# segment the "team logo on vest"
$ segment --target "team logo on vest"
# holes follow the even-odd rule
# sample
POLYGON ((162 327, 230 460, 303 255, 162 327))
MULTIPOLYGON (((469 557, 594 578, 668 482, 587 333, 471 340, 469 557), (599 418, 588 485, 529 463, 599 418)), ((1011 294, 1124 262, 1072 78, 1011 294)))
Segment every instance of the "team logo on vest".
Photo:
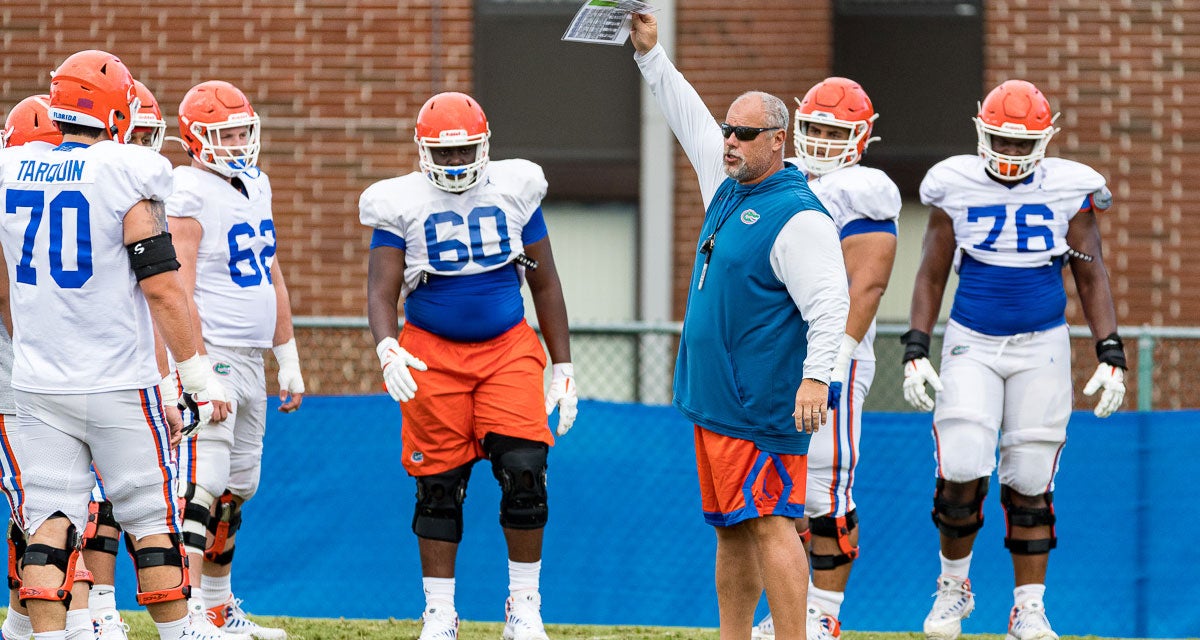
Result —
POLYGON ((747 209, 741 213, 740 218, 741 222, 747 225, 751 225, 759 220, 760 216, 757 212, 752 209, 747 209))
POLYGON ((410 458, 413 463, 418 464, 423 462, 423 453, 418 451, 411 452, 410 458))
POLYGON ((968 352, 970 347, 969 345, 956 345, 951 350, 951 355, 955 355, 955 356, 964 354, 968 352))
POLYGON ((213 372, 218 375, 227 376, 231 373, 231 364, 224 362, 215 362, 213 365, 213 372))

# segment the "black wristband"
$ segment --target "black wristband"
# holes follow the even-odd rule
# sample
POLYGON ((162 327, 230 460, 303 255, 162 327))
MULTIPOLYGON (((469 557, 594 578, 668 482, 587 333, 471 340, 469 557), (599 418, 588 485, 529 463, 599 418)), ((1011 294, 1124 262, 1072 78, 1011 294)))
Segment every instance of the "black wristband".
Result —
POLYGON ((1123 342, 1117 333, 1114 332, 1096 343, 1096 352, 1099 362, 1126 369, 1127 365, 1123 342))
POLYGON ((912 360, 929 357, 929 351, 931 343, 931 336, 927 333, 915 329, 911 329, 900 337, 901 342, 905 345, 905 351, 903 356, 902 363, 906 363, 912 360))

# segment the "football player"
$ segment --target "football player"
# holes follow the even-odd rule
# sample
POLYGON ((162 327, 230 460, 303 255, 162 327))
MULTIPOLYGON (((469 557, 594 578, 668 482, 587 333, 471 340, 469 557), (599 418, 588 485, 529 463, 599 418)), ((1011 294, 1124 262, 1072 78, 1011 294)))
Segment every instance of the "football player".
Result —
MULTIPOLYGON (((850 311, 831 379, 829 403, 832 414, 828 426, 814 434, 809 443, 805 517, 797 520, 797 528, 810 550, 811 581, 808 587, 807 630, 808 640, 831 640, 840 637, 840 613, 851 568, 858 555, 858 517, 852 491, 858 459, 863 406, 875 374, 874 338, 876 312, 891 275, 897 244, 897 221, 901 204, 899 189, 884 172, 858 164, 868 145, 879 138, 871 137, 877 114, 868 95, 859 84, 847 78, 829 77, 810 88, 795 110, 794 143, 797 156, 788 160, 806 172, 809 186, 829 211, 838 229, 849 281, 850 311)), ((773 619, 769 616, 755 627, 754 640, 774 640, 773 619)))
POLYGON ((374 229, 369 259, 368 312, 387 391, 401 404, 403 465, 418 487, 413 529, 418 538, 426 602, 421 640, 457 638, 458 620, 454 605, 456 551, 462 535, 462 509, 472 465, 486 457, 501 488, 500 519, 508 547, 509 587, 503 637, 512 640, 545 640, 539 588, 543 529, 547 521, 546 460, 553 441, 545 416, 559 408, 558 436, 564 435, 574 422, 577 404, 565 303, 541 207, 547 186, 540 166, 518 159, 489 162, 489 126, 483 110, 471 96, 453 92, 432 96, 420 110, 415 124, 420 171, 375 183, 360 196, 360 221, 374 229), (521 286, 527 281, 554 369, 550 391, 542 393, 546 354, 533 329, 525 322, 521 286), (397 301, 404 300, 405 324, 397 337, 397 301))
POLYGON ((194 580, 200 575, 201 594, 194 594, 188 606, 196 620, 210 620, 224 632, 271 640, 287 637, 284 630, 260 626, 249 618, 231 589, 231 573, 237 532, 242 521, 242 505, 254 495, 259 485, 267 405, 263 353, 271 349, 279 365, 280 411, 288 414, 300 408, 305 390, 293 328, 289 294, 278 258, 270 179, 256 164, 260 150, 261 122, 244 92, 226 81, 207 81, 190 88, 179 105, 179 129, 192 163, 175 168, 175 191, 167 201, 167 213, 180 257, 182 281, 193 305, 193 321, 200 351, 209 355, 231 416, 181 446, 180 495, 185 498, 184 537, 194 580), (205 538, 212 531, 212 544, 205 538))
MULTIPOLYGON (((94 578, 89 594, 88 603, 95 629, 106 640, 127 640, 128 629, 116 607, 115 588, 115 569, 121 530, 113 515, 111 502, 106 499, 102 482, 98 477, 92 496, 93 504, 91 508, 96 518, 96 533, 84 541, 83 557, 94 578)), ((140 104, 134 116, 129 143, 150 148, 157 152, 161 150, 165 127, 158 101, 143 82, 134 79, 135 91, 140 104)), ((173 406, 177 396, 173 379, 166 387, 159 385, 163 396, 164 412, 168 414, 178 410, 173 406)))
POLYGON ((90 49, 69 56, 52 75, 48 113, 63 135, 61 145, 29 144, 0 151, 0 194, 14 212, 0 230, 10 280, 14 351, 12 383, 20 413, 3 444, 10 464, 3 479, 15 522, 26 538, 18 595, 28 608, 33 632, 50 638, 67 627, 81 545, 95 523, 88 512, 93 467, 109 480, 114 516, 125 525, 138 575, 138 602, 147 606, 163 640, 205 637, 189 626, 184 601, 188 592, 173 489, 176 470, 168 449, 172 435, 162 407, 153 332, 155 324, 179 362, 179 377, 203 425, 223 416, 206 398, 210 367, 196 352, 161 201, 173 188, 169 163, 153 152, 125 144, 138 103, 132 76, 116 55, 90 49), (52 232, 37 233, 44 221, 52 232))
POLYGON ((911 305, 911 328, 904 336, 904 398, 920 411, 934 410, 933 432, 937 465, 933 518, 940 532, 941 566, 935 602, 923 625, 930 640, 955 640, 975 603, 968 576, 974 540, 983 523, 982 508, 999 447, 999 494, 1006 516, 1005 544, 1012 557, 1016 585, 1008 630, 1008 640, 1052 640, 1057 637, 1046 616, 1043 600, 1048 553, 1056 546, 1053 488, 1072 407, 1071 364, 1063 270, 1068 265, 1081 298, 1083 313, 1094 335, 1099 366, 1083 390, 1087 396, 1102 390, 1094 415, 1105 418, 1122 405, 1127 364, 1103 258, 1097 216, 1113 202, 1102 175, 1081 163, 1045 156, 1057 116, 1036 86, 1023 80, 1008 80, 986 95, 974 120, 978 135, 977 155, 952 156, 931 168, 920 186, 921 202, 932 206, 911 305), (930 339, 951 267, 959 278, 943 343, 940 377, 929 361, 930 339), (936 389, 936 402, 927 395, 926 384, 936 389))

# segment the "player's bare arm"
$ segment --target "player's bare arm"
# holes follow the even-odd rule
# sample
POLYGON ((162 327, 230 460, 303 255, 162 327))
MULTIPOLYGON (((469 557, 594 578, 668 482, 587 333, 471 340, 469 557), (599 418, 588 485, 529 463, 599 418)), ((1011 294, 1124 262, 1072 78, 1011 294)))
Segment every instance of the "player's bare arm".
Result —
POLYGON ((295 344, 290 297, 278 256, 276 255, 270 267, 271 278, 276 297, 276 324, 273 337, 273 349, 280 368, 280 396, 281 404, 277 410, 286 413, 293 412, 300 408, 303 400, 303 382, 300 378, 299 359, 295 344))
MULTIPOLYGON (((182 362, 198 354, 196 334, 189 319, 191 303, 184 291, 180 273, 181 269, 177 267, 138 280, 139 285, 148 303, 155 326, 160 333, 164 343, 178 361, 182 362)), ((124 241, 127 246, 165 235, 165 210, 160 202, 158 207, 153 206, 154 201, 143 200, 133 206, 125 216, 123 224, 124 241)), ((214 402, 211 422, 223 421, 228 412, 228 403, 214 402)), ((173 248, 172 252, 178 261, 178 253, 173 248)))
POLYGON ((1089 210, 1077 214, 1070 223, 1067 234, 1068 245, 1077 252, 1085 255, 1091 259, 1076 257, 1070 259, 1071 272, 1079 294, 1084 314, 1092 334, 1098 341, 1117 331, 1117 320, 1108 275, 1103 259, 1100 234, 1094 211, 1089 210))
POLYGON ((956 243, 952 220, 946 212, 938 208, 932 208, 923 240, 922 258, 915 281, 910 314, 910 328, 930 334, 937 319, 956 248, 956 243))
POLYGON ((560 280, 554 260, 549 236, 525 247, 525 254, 538 263, 538 269, 526 270, 526 278, 530 288, 540 328, 547 345, 553 363, 572 363, 569 342, 569 331, 566 308, 560 280))
POLYGON ((846 334, 858 341, 864 338, 876 314, 882 297, 886 290, 893 267, 897 244, 897 236, 891 233, 875 232, 852 235, 841 241, 849 280, 850 305, 846 329, 846 334))
POLYGON ((12 320, 9 297, 9 281, 7 268, 4 256, 2 251, 0 251, 0 319, 2 319, 5 327, 11 337, 13 330, 12 320))
POLYGON ((395 247, 380 246, 370 249, 368 271, 368 321, 376 344, 386 338, 396 338, 398 331, 398 311, 405 267, 405 251, 395 247))

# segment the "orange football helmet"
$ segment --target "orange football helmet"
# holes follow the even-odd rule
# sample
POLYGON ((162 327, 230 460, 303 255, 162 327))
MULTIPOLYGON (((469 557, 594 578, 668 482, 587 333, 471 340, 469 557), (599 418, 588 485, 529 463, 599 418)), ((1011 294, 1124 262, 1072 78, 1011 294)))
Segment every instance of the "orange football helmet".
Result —
POLYGON ((431 97, 420 110, 417 118, 414 137, 419 149, 420 167, 425 176, 435 187, 453 193, 465 191, 478 183, 488 161, 490 131, 486 116, 478 103, 468 95, 456 92, 444 92, 431 97), (476 145, 475 160, 463 165, 440 165, 434 162, 432 149, 440 147, 458 147, 476 145))
POLYGON ((102 129, 109 138, 121 143, 127 142, 132 125, 133 114, 138 110, 139 103, 133 79, 129 71, 117 56, 101 50, 87 50, 70 55, 52 74, 48 114, 52 120, 102 129))
POLYGON ((136 93, 140 102, 139 108, 133 117, 133 127, 135 131, 141 129, 148 129, 152 131, 149 147, 157 152, 161 150, 165 135, 166 125, 158 102, 148 88, 142 82, 135 80, 136 93))
POLYGON ((794 147, 809 173, 820 176, 842 167, 852 165, 860 160, 869 143, 879 139, 870 137, 874 121, 878 117, 867 94, 857 82, 841 77, 829 77, 813 86, 802 100, 798 99, 794 125, 794 147), (809 123, 844 128, 850 133, 847 140, 839 140, 808 136, 807 131, 809 123))
POLYGON ((48 117, 49 95, 41 94, 26 98, 13 107, 6 117, 4 128, 0 133, 0 148, 23 145, 29 142, 41 141, 56 145, 61 144, 63 135, 48 117))
POLYGON ((1008 181, 1019 180, 1031 174, 1044 156, 1051 137, 1060 130, 1052 125, 1059 114, 1053 113, 1046 98, 1032 83, 1022 80, 1008 80, 993 89, 980 104, 977 116, 973 118, 978 134, 978 154, 986 160, 986 170, 995 177, 1008 181), (993 136, 1014 139, 1036 141, 1029 155, 1016 156, 999 153, 993 149, 993 136))
POLYGON ((207 167, 224 176, 231 177, 256 165, 260 149, 260 120, 244 93, 234 85, 224 81, 207 81, 197 85, 186 93, 179 107, 179 124, 181 136, 191 156, 207 167))

